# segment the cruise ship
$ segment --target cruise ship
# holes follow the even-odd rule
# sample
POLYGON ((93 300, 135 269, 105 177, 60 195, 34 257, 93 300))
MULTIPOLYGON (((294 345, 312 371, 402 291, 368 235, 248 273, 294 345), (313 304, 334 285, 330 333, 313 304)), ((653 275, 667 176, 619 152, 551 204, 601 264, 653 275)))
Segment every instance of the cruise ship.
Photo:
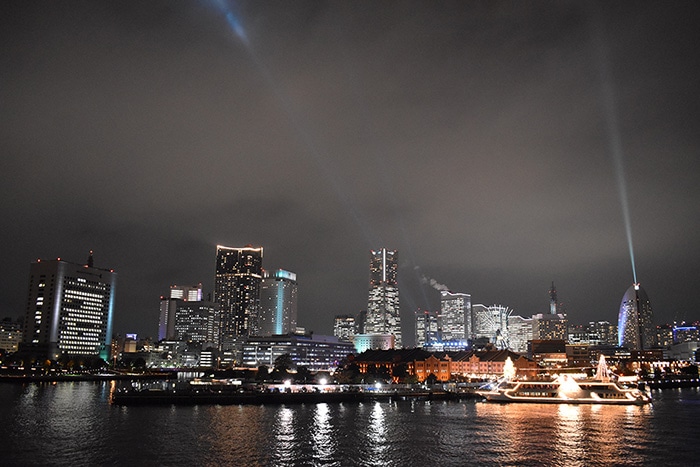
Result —
POLYGON ((595 377, 591 379, 575 380, 571 375, 563 374, 550 381, 542 381, 538 380, 524 381, 510 380, 505 378, 491 389, 477 391, 486 401, 493 402, 550 403, 583 404, 638 405, 643 405, 651 402, 650 394, 646 391, 639 388, 635 381, 630 379, 625 382, 634 384, 625 384, 622 379, 612 381, 602 356, 595 377))

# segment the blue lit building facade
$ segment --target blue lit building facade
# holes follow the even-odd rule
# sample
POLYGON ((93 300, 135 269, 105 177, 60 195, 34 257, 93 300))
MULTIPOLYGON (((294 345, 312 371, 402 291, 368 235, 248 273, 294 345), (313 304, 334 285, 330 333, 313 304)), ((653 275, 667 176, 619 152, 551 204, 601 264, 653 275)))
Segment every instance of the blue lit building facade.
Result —
POLYGON ((297 287, 296 274, 291 272, 279 269, 273 272, 264 271, 264 275, 260 287, 259 336, 265 336, 294 333, 297 326, 297 287))
POLYGON ((622 299, 619 311, 618 320, 618 342, 621 347, 625 347, 631 350, 647 350, 655 345, 656 335, 653 323, 652 308, 646 292, 641 288, 639 284, 634 284, 627 289, 622 299))

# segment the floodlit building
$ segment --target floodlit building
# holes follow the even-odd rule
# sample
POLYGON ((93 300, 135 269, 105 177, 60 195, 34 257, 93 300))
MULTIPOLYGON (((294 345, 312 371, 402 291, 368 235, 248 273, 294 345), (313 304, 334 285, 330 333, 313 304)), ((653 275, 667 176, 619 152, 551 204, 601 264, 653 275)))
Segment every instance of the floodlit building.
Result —
POLYGON ((528 346, 528 341, 530 341, 534 338, 533 329, 533 321, 531 318, 527 318, 517 315, 508 315, 508 327, 509 349, 515 352, 522 353, 527 352, 528 346))
POLYGON ((352 342, 356 351, 360 353, 366 350, 373 350, 375 349, 386 350, 395 348, 395 336, 392 334, 355 334, 352 338, 352 342))
POLYGON ((60 259, 52 260, 38 260, 31 264, 27 307, 24 324, 23 346, 54 361, 62 355, 86 355, 97 356, 108 361, 110 357, 115 288, 117 275, 113 270, 93 267, 92 251, 86 264, 80 264, 67 262, 60 259))
POLYGON ((297 326, 297 286, 296 273, 279 269, 271 273, 265 270, 260 287, 260 310, 258 323, 259 335, 264 336, 293 333, 297 326))
POLYGON ((621 347, 625 347, 631 350, 647 350, 654 346, 656 338, 655 330, 653 323, 652 308, 648 297, 645 291, 641 288, 639 284, 634 284, 628 288, 621 301, 618 319, 618 342, 621 347))
POLYGON ((486 306, 482 304, 476 304, 472 306, 473 332, 473 339, 486 338, 499 349, 504 349, 508 348, 508 318, 512 312, 509 308, 501 305, 486 306))
POLYGON ((365 334, 393 334, 395 341, 395 346, 399 349, 402 345, 402 338, 399 308, 399 292, 397 279, 398 263, 398 251, 383 249, 371 251, 370 268, 370 283, 367 314, 364 329, 365 334))
POLYGON ((472 332, 471 305, 471 298, 470 294, 462 293, 456 293, 445 290, 441 290, 441 310, 440 314, 441 320, 441 338, 443 341, 458 340, 466 340, 471 336, 472 332))
POLYGON ((220 307, 219 329, 221 346, 225 348, 231 347, 236 339, 241 336, 254 335, 258 334, 258 318, 260 303, 260 286, 263 275, 262 263, 263 255, 263 248, 250 245, 240 248, 236 248, 217 245, 216 272, 215 277, 214 300, 220 307))

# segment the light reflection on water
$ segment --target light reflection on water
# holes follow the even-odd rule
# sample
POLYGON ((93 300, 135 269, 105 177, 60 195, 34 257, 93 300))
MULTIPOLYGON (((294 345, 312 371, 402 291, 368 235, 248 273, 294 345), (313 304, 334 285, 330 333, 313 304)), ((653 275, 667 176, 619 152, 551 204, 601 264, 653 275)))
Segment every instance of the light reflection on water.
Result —
POLYGON ((493 404, 471 401, 457 402, 411 401, 263 406, 113 406, 108 403, 110 384, 81 382, 52 385, 0 385, 0 439, 5 440, 1 465, 178 465, 315 466, 494 465, 550 465, 571 466, 634 465, 689 465, 697 462, 694 451, 695 431, 691 428, 700 416, 700 393, 696 390, 658 392, 653 406, 548 405, 532 404, 493 404))

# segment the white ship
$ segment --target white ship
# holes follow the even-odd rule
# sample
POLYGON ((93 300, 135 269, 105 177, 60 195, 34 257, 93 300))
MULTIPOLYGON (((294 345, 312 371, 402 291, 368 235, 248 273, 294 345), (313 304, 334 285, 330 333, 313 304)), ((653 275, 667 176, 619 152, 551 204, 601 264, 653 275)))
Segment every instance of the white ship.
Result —
POLYGON ((513 381, 508 378, 503 379, 491 389, 476 391, 489 402, 553 403, 586 404, 643 405, 652 402, 648 392, 640 389, 633 378, 625 380, 619 378, 616 382, 611 379, 602 355, 596 375, 593 379, 576 380, 569 375, 564 374, 551 381, 534 380, 530 381, 513 381))

